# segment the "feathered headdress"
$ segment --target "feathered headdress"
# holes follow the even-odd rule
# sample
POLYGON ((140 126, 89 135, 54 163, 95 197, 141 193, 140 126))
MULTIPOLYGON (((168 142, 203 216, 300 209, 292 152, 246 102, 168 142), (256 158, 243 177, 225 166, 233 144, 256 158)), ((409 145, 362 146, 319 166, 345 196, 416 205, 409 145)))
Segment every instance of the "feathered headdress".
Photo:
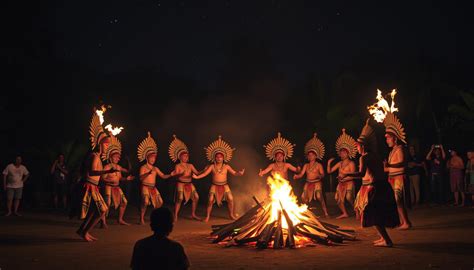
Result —
POLYGON ((183 141, 179 140, 176 136, 177 135, 173 135, 173 140, 170 144, 168 151, 170 157, 173 162, 176 162, 179 158, 181 154, 186 152, 187 153, 189 152, 187 146, 185 145, 183 141))
POLYGON ((157 154, 158 149, 155 141, 151 136, 150 132, 148 132, 148 136, 139 144, 137 151, 138 158, 139 162, 141 162, 145 160, 150 154, 157 154))
POLYGON ((103 161, 109 160, 113 154, 118 153, 120 156, 121 154, 122 148, 121 143, 118 138, 112 135, 110 135, 110 141, 109 145, 105 151, 103 152, 101 157, 103 161))
POLYGON ((392 113, 387 113, 387 114, 384 120, 385 132, 394 134, 399 140, 406 144, 406 135, 403 127, 399 119, 392 113))
POLYGON ((305 144, 304 151, 306 155, 310 152, 314 152, 315 153, 317 158, 321 160, 323 159, 325 152, 325 147, 323 143, 317 137, 317 133, 314 133, 312 138, 305 144))
POLYGON ((355 158, 357 151, 356 142, 350 135, 346 134, 346 131, 343 127, 342 132, 342 133, 339 137, 336 142, 336 151, 338 152, 342 149, 346 149, 348 152, 349 158, 355 158))
POLYGON ((216 140, 209 145, 209 146, 205 148, 207 159, 212 162, 215 162, 215 156, 217 153, 221 153, 224 157, 224 162, 228 162, 232 159, 233 152, 235 149, 230 146, 227 142, 223 141, 221 136, 219 135, 217 140, 216 140))
MULTIPOLYGON (((102 125, 104 122, 104 116, 103 116, 106 111, 106 107, 102 104, 101 109, 95 111, 92 117, 89 129, 90 138, 92 149, 94 149, 100 144, 101 140, 109 136, 105 131, 102 125)), ((123 129, 123 127, 114 127, 110 124, 105 127, 109 132, 110 136, 114 136, 119 134, 123 129)), ((109 105, 108 108, 112 108, 109 105)))
POLYGON ((99 144, 101 140, 107 136, 102 125, 104 121, 103 114, 105 111, 105 107, 102 107, 102 110, 96 110, 92 116, 91 122, 89 127, 89 131, 91 144, 92 149, 95 149, 99 144))
POLYGON ((369 124, 370 117, 366 121, 365 125, 362 129, 361 133, 357 140, 357 142, 363 144, 366 148, 371 150, 374 151, 376 150, 377 142, 374 130, 373 129, 369 124))
POLYGON ((285 158, 291 158, 293 154, 294 148, 295 145, 290 143, 288 140, 282 137, 280 132, 279 131, 277 137, 271 140, 268 144, 264 146, 266 154, 267 157, 271 160, 275 160, 275 154, 279 152, 283 153, 285 158))

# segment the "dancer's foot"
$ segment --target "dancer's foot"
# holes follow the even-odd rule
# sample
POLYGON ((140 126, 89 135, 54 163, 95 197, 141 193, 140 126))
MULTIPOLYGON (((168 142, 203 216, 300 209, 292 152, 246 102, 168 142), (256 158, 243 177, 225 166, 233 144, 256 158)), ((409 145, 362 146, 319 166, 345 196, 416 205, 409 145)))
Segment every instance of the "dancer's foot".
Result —
POLYGON ((107 224, 102 222, 100 228, 103 229, 108 229, 108 225, 107 224))
POLYGON ((145 225, 145 223, 144 219, 140 219, 139 223, 137 224, 141 225, 145 225))
POLYGON ((202 218, 201 218, 194 214, 194 215, 191 216, 191 218, 198 221, 202 221, 202 218))
POLYGON ((384 240, 381 241, 376 243, 374 243, 375 248, 376 247, 393 247, 393 243, 389 242, 389 243, 384 240))
POLYGON ((80 237, 87 242, 93 242, 94 240, 87 235, 84 235, 80 237))
POLYGON ((76 232, 79 236, 80 237, 85 241, 87 242, 91 242, 94 241, 90 236, 89 234, 84 234, 84 232, 80 230, 76 231, 76 232))
POLYGON ((96 241, 99 239, 93 236, 89 233, 87 233, 86 232, 85 237, 91 239, 92 241, 96 241))
POLYGON ((378 239, 374 241, 373 242, 374 245, 380 242, 385 241, 383 238, 379 238, 381 239, 378 239))
POLYGON ((7 212, 5 215, 5 217, 7 217, 11 215, 12 213, 11 212, 7 212))
POLYGON ((210 218, 208 215, 203 221, 203 222, 208 223, 210 218))
POLYGON ((22 216, 20 213, 16 212, 14 212, 14 215, 19 217, 23 217, 22 216))
POLYGON ((339 215, 341 216, 336 217, 336 219, 340 219, 347 218, 350 216, 346 213, 344 214, 339 215))
POLYGON ((402 224, 398 227, 396 228, 399 230, 407 230, 411 228, 411 224, 407 223, 403 223, 405 224, 402 224))
POLYGON ((130 226, 132 224, 130 224, 126 222, 122 219, 123 220, 119 220, 118 223, 120 225, 130 226))

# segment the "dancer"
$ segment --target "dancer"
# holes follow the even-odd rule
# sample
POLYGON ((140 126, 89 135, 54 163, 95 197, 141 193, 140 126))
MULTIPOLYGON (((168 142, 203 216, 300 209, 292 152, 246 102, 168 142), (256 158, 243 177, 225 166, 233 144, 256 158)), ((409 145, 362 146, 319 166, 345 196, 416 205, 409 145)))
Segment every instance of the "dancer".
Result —
POLYGON ((303 203, 308 204, 314 199, 319 201, 326 217, 330 217, 327 210, 323 189, 323 180, 325 173, 322 164, 317 161, 317 159, 321 160, 324 156, 325 152, 325 148, 322 142, 317 138, 317 134, 315 132, 314 135, 306 144, 304 150, 306 156, 309 162, 304 165, 300 173, 295 175, 294 178, 296 180, 302 178, 306 173, 306 180, 301 197, 303 203))
POLYGON ((90 163, 87 169, 86 181, 83 185, 81 196, 82 200, 82 205, 80 213, 80 218, 84 220, 77 231, 77 234, 87 242, 98 240, 98 239, 90 234, 90 232, 94 227, 105 215, 108 209, 107 205, 99 191, 99 187, 98 187, 101 176, 110 173, 114 173, 118 171, 113 168, 106 170, 103 167, 101 156, 109 146, 110 142, 110 138, 105 132, 102 126, 103 120, 103 114, 105 107, 101 110, 97 110, 93 115, 90 125, 89 130, 92 149, 96 151, 91 154, 90 163))
POLYGON ((118 164, 121 158, 122 147, 120 141, 114 136, 110 136, 110 144, 101 156, 103 161, 108 161, 104 168, 106 170, 114 169, 116 172, 103 175, 101 180, 105 183, 104 192, 104 198, 109 210, 102 220, 102 227, 107 229, 107 216, 112 206, 115 210, 119 208, 118 220, 118 224, 123 225, 130 225, 129 223, 125 222, 123 218, 128 202, 120 186, 120 181, 130 181, 136 178, 131 175, 124 177, 123 174, 129 174, 130 168, 126 169, 118 164))
POLYGON ((244 175, 245 169, 236 172, 228 163, 232 157, 234 149, 226 142, 222 140, 221 136, 218 136, 218 139, 210 144, 206 149, 206 153, 207 159, 213 163, 209 166, 199 175, 193 174, 193 179, 200 179, 207 176, 212 172, 212 184, 209 191, 209 197, 205 222, 209 221, 214 201, 220 207, 223 201, 227 201, 229 214, 230 219, 234 220, 237 219, 234 210, 234 201, 233 196, 227 181, 227 174, 229 173, 235 176, 240 176, 244 175))
POLYGON ((358 193, 354 204, 355 210, 360 213, 362 227, 368 227, 375 226, 380 238, 373 242, 374 246, 379 247, 392 247, 393 243, 388 234, 385 228, 392 228, 399 225, 399 219, 396 205, 393 194, 393 190, 384 175, 384 169, 382 160, 377 155, 377 151, 376 147, 377 143, 373 129, 369 124, 368 118, 357 141, 357 150, 361 156, 359 160, 359 172, 348 174, 340 174, 339 179, 345 179, 347 176, 357 178, 362 177, 362 186, 358 193))
POLYGON ((406 199, 405 194, 405 188, 410 186, 406 185, 407 179, 405 172, 405 157, 402 143, 406 144, 405 136, 406 136, 404 129, 400 121, 394 114, 389 112, 384 119, 385 131, 386 132, 385 136, 387 145, 392 149, 388 158, 388 162, 384 162, 384 170, 388 173, 389 181, 394 191, 394 194, 400 219, 400 227, 397 229, 404 230, 408 229, 412 226, 408 217, 405 200, 406 199))
POLYGON ((196 211, 199 199, 199 196, 193 183, 192 182, 192 174, 200 174, 194 166, 194 165, 189 163, 189 152, 187 147, 184 142, 180 140, 174 134, 172 138, 174 138, 169 147, 169 155, 172 161, 175 163, 179 160, 179 162, 175 166, 174 172, 176 173, 177 179, 176 187, 175 200, 174 221, 176 222, 178 220, 178 216, 182 203, 186 204, 190 199, 192 202, 192 212, 191 217, 196 220, 203 220, 196 215, 196 211))
POLYGON ((277 138, 272 139, 268 144, 264 146, 266 150, 266 156, 271 160, 275 161, 269 165, 266 169, 259 171, 259 176, 262 177, 270 172, 273 177, 278 173, 284 180, 289 180, 288 175, 288 170, 297 173, 300 171, 300 167, 296 167, 286 162, 286 159, 291 158, 293 154, 293 150, 295 145, 290 143, 288 140, 282 137, 279 131, 277 138))
MULTIPOLYGON (((331 168, 331 163, 335 160, 332 157, 328 162, 327 167, 328 175, 338 170, 338 179, 340 179, 336 189, 335 199, 342 213, 337 219, 345 218, 349 216, 345 207, 345 203, 346 199, 353 207, 354 201, 354 190, 355 192, 354 182, 352 177, 348 176, 342 179, 339 177, 343 174, 348 174, 352 173, 356 171, 356 167, 354 161, 351 160, 356 157, 357 150, 356 143, 354 139, 345 132, 345 129, 342 129, 342 133, 339 137, 336 142, 336 150, 341 160, 332 167, 331 168)), ((357 212, 356 215, 357 218, 357 212)))
POLYGON ((152 205, 155 209, 160 207, 164 204, 161 196, 156 186, 156 177, 158 176, 163 179, 167 179, 173 175, 165 174, 158 168, 154 165, 156 161, 157 153, 157 145, 155 141, 151 136, 150 132, 148 132, 148 136, 142 141, 138 147, 137 152, 139 162, 147 161, 141 166, 139 171, 140 179, 140 188, 142 201, 140 211, 140 220, 139 224, 143 225, 145 222, 144 218, 146 211, 148 205, 152 205))

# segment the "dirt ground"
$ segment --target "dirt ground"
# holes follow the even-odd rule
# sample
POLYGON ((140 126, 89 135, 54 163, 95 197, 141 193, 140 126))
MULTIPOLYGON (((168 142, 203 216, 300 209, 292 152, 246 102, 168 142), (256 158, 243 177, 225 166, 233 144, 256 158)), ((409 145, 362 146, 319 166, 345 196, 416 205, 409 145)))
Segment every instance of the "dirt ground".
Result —
MULTIPOLYGON (((373 248, 371 242, 376 236, 373 228, 361 229, 353 218, 343 220, 329 219, 321 219, 331 223, 356 229, 358 240, 339 246, 321 246, 309 247, 292 250, 259 250, 249 247, 236 247, 228 248, 210 243, 209 234, 211 224, 220 224, 229 222, 225 218, 225 208, 214 212, 216 216, 209 224, 194 221, 184 218, 189 212, 189 207, 182 213, 182 217, 176 225, 171 237, 183 244, 194 269, 361 269, 474 269, 474 208, 438 207, 426 207, 416 208, 409 213, 414 225, 413 230, 405 231, 389 230, 395 244, 395 248, 373 248)), ((94 229, 93 234, 100 239, 94 243, 82 242, 74 233, 79 224, 78 220, 68 220, 64 214, 50 210, 25 212, 23 217, 0 217, 0 270, 19 269, 128 269, 134 242, 151 234, 148 225, 120 226, 111 218, 109 230, 94 229)), ((127 221, 137 222, 137 210, 129 208, 126 215, 127 221)), ((337 209, 331 209, 331 214, 336 215, 337 209)))

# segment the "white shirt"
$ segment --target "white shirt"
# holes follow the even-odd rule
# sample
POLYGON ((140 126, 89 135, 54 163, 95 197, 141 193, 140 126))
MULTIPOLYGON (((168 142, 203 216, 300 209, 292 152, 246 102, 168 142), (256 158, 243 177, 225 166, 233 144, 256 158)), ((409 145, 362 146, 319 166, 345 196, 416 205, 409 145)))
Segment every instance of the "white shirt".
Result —
POLYGON ((22 188, 23 186, 23 177, 29 174, 29 173, 25 166, 21 165, 17 167, 12 163, 13 164, 9 164, 4 170, 2 174, 7 176, 7 182, 6 187, 9 188, 22 188))

